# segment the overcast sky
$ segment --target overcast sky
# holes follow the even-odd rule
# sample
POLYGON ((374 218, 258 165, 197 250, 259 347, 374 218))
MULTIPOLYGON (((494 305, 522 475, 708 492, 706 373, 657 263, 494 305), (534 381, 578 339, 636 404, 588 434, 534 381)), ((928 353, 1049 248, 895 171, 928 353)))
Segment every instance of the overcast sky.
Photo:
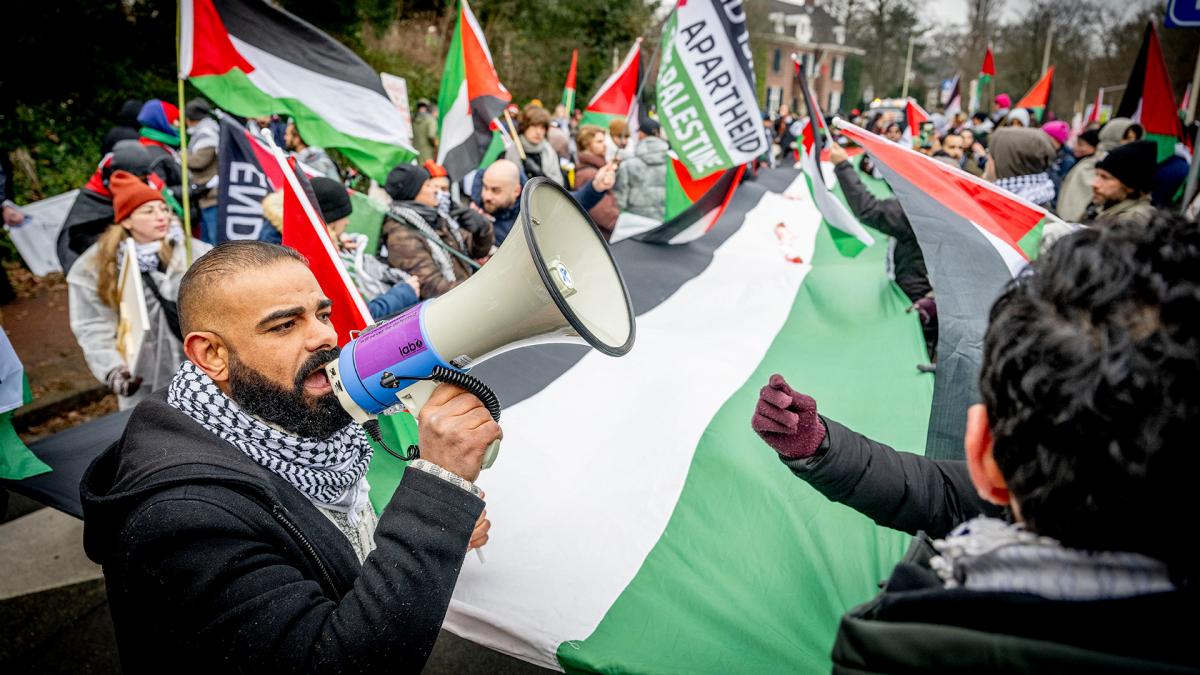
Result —
MULTIPOLYGON (((967 0, 925 0, 919 4, 923 10, 932 12, 942 20, 958 24, 965 25, 967 12, 967 0)), ((1023 14, 1031 4, 1030 0, 1007 0, 1002 17, 1007 21, 1023 14)), ((1116 7, 1130 7, 1141 4, 1140 0, 1100 0, 1101 4, 1116 7)))

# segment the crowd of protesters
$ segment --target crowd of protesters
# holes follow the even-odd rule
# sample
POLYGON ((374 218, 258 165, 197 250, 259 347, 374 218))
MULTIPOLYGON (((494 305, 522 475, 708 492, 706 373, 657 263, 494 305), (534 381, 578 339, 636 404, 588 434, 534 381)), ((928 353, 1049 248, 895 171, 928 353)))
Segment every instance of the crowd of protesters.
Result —
MULTIPOLYGON (((1158 143, 1145 139, 1144 127, 1130 119, 1120 117, 1075 128, 1063 121, 1049 119, 1042 123, 1037 112, 1013 107, 1008 94, 996 95, 992 113, 935 114, 919 129, 907 129, 903 115, 895 111, 851 111, 851 121, 893 142, 911 144, 911 148, 985 180, 1059 217, 1065 225, 1052 225, 1043 236, 1043 248, 1064 233, 1079 227, 1103 228, 1125 223, 1144 226, 1159 212, 1184 212, 1195 218, 1200 199, 1183 204, 1190 154, 1183 142, 1163 159, 1158 143)), ((888 253, 888 272, 913 302, 912 308, 921 318, 931 358, 936 344, 936 298, 927 276, 923 255, 901 206, 894 198, 879 199, 862 185, 858 173, 842 146, 836 146, 829 152, 841 189, 855 217, 895 239, 888 253)), ((793 163, 799 159, 799 136, 805 120, 794 115, 786 104, 773 115, 763 112, 764 122, 775 143, 773 151, 760 160, 760 164, 793 163)), ((880 177, 868 156, 860 163, 864 173, 880 177)), ((1188 133, 1195 137, 1195 124, 1188 133)))
MULTIPOLYGON (((368 192, 383 202, 388 214, 377 239, 346 230, 354 208, 348 183, 352 173, 323 148, 308 143, 295 122, 275 115, 245 119, 246 126, 294 156, 307 173, 331 239, 375 320, 392 317, 417 302, 439 296, 469 278, 503 242, 516 224, 522 193, 528 181, 539 177, 564 187, 591 214, 604 238, 611 238, 621 212, 657 219, 663 218, 668 148, 656 122, 646 118, 632 137, 625 119, 602 126, 584 123, 578 109, 571 116, 561 104, 552 114, 536 100, 520 108, 511 105, 505 116, 512 121, 511 143, 500 157, 454 183, 437 161, 436 115, 429 101, 418 100, 413 125, 416 161, 394 166, 383 185, 368 192)), ((70 284, 72 327, 94 374, 117 394, 123 409, 167 380, 133 376, 132 371, 170 373, 182 361, 181 338, 173 312, 179 277, 184 273, 182 204, 185 189, 190 199, 194 258, 219 242, 218 210, 220 142, 219 112, 204 98, 195 98, 182 111, 164 100, 128 101, 121 108, 116 125, 104 135, 104 156, 68 215, 58 243, 58 254, 70 284), (155 364, 124 365, 113 343, 118 333, 119 300, 114 290, 121 273, 127 239, 137 247, 151 323, 157 331, 155 347, 141 352, 155 364), (136 225, 137 217, 150 210, 168 226, 149 240, 136 225), (183 184, 181 125, 187 129, 187 186, 183 184), (158 195, 153 205, 138 201, 136 213, 127 208, 134 193, 140 201, 158 195)), ((276 191, 263 199, 264 226, 258 239, 270 243, 281 242, 282 194, 276 191)))
MULTIPOLYGON (((1200 398, 1195 382, 1200 242, 1193 204, 1181 204, 1189 160, 1182 151, 1164 158, 1139 124, 1123 117, 1077 128, 1018 108, 1000 94, 991 113, 940 115, 918 131, 887 115, 852 115, 857 124, 1001 188, 1060 217, 1067 226, 1043 239, 1043 256, 1007 287, 993 308, 983 350, 982 403, 969 411, 965 462, 943 462, 902 454, 819 414, 816 401, 774 375, 761 391, 751 426, 796 476, 885 526, 921 534, 876 601, 847 614, 838 633, 833 662, 855 673, 970 669, 976 652, 998 671, 1051 671, 1063 663, 1086 664, 1094 673, 1195 667, 1182 630, 1171 625, 1194 595, 1196 555, 1162 514, 1194 515, 1186 486, 1197 465, 1188 450, 1200 398), (939 647, 952 640, 970 652, 953 660, 939 647)), ((263 241, 217 245, 219 131, 211 104, 196 98, 181 111, 165 101, 127 102, 104 141, 105 154, 69 216, 58 246, 69 288, 71 326, 92 372, 129 407, 157 389, 169 391, 139 407, 121 444, 104 454, 83 484, 90 556, 104 564, 121 642, 154 635, 132 665, 148 669, 152 656, 185 645, 213 650, 215 661, 269 667, 273 658, 302 670, 331 663, 386 664, 394 653, 418 663, 428 657, 465 549, 485 544, 489 525, 474 478, 500 427, 466 422, 485 413, 472 395, 440 388, 429 405, 453 421, 432 428, 393 503, 378 517, 367 502, 361 443, 319 369, 337 353, 320 289, 295 252, 263 241), (329 474, 346 483, 332 500, 302 463, 283 471, 255 453, 263 438, 294 452, 346 457, 329 474), (150 331, 135 365, 120 352, 125 278, 140 278, 150 331), (401 615, 378 604, 378 598, 429 576, 436 591, 401 615), (150 475, 159 449, 181 440, 188 444, 168 467, 201 488, 150 475), (324 575, 307 608, 281 590, 310 567, 324 575), (331 525, 346 538, 321 539, 315 550, 275 544, 331 525), (253 323, 275 294, 297 298, 293 313, 253 323), (163 563, 179 573, 166 600, 155 587, 163 563), (193 208, 191 233, 181 228, 183 192, 193 208), (180 127, 188 129, 187 185, 183 179, 180 127), (323 644, 321 653, 289 649, 280 634, 302 646, 323 644), (263 506, 274 499, 295 522, 263 506), (268 542, 269 561, 248 554, 268 542), (454 506, 432 513, 429 498, 454 506), (157 611, 187 624, 157 621, 157 611), (224 529, 214 544, 211 522, 224 529)), ((436 115, 429 101, 418 100, 413 125, 416 160, 393 167, 380 187, 387 214, 377 240, 347 228, 355 207, 336 157, 307 142, 294 122, 274 116, 248 120, 315 174, 308 179, 331 242, 376 321, 448 292, 481 268, 512 233, 529 180, 543 179, 566 189, 610 239, 622 215, 663 219, 669 149, 655 120, 586 125, 578 112, 531 103, 508 111, 510 144, 492 163, 455 181, 437 161, 436 115)), ((937 343, 937 298, 916 236, 898 199, 876 197, 862 182, 874 170, 835 143, 828 157, 855 217, 890 237, 888 269, 920 318, 932 361, 937 343)), ((794 162, 802 121, 783 105, 762 118, 775 143, 765 163, 794 162)), ((262 204, 277 243, 282 223, 281 194, 273 193, 262 204)))

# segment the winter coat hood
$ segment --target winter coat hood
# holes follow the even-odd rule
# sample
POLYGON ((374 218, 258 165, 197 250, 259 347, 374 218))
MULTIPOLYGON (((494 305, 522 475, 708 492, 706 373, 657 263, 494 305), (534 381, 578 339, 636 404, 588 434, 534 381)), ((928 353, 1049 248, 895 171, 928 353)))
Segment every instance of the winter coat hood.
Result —
POLYGON ((1048 137, 1041 130, 1006 127, 998 130, 993 134, 990 146, 990 151, 994 159, 997 179, 1036 174, 1046 171, 1055 159, 1056 151, 1048 137))
POLYGON ((655 136, 649 136, 638 141, 635 149, 634 156, 640 159, 648 165, 653 166, 660 166, 666 163, 669 146, 667 142, 663 139, 655 136))

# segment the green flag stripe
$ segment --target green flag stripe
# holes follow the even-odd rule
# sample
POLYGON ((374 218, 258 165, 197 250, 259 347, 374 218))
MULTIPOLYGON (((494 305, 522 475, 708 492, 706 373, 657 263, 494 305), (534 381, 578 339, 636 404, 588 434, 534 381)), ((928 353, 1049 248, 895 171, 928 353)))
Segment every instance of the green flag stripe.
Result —
POLYGON ((751 430, 748 422, 760 388, 774 371, 784 374, 795 388, 815 396, 820 412, 896 448, 918 451, 923 448, 933 388, 931 376, 919 374, 914 365, 927 360, 917 319, 904 311, 909 301, 884 274, 885 247, 876 245, 852 260, 837 253, 827 227, 819 229, 814 266, 798 292, 789 318, 757 369, 712 420, 697 447, 687 481, 666 530, 634 578, 589 637, 561 644, 556 655, 565 670, 603 672, 829 672, 830 652, 838 620, 847 609, 870 598, 907 545, 908 536, 878 527, 848 508, 830 503, 787 470, 751 430))
POLYGON ((1043 231, 1044 227, 1048 221, 1048 218, 1043 218, 1040 222, 1028 231, 1017 243, 1019 249, 1024 253, 1026 258, 1031 261, 1036 259, 1039 255, 1043 231))
POLYGON ((580 122, 580 126, 587 125, 595 125, 607 130, 611 122, 619 119, 623 120, 627 118, 623 115, 602 113, 591 111, 585 111, 580 122))
POLYGON ((439 134, 442 127, 445 115, 452 109, 466 76, 462 52, 461 34, 462 26, 462 11, 461 6, 458 11, 455 28, 447 54, 438 98, 439 120, 439 134))

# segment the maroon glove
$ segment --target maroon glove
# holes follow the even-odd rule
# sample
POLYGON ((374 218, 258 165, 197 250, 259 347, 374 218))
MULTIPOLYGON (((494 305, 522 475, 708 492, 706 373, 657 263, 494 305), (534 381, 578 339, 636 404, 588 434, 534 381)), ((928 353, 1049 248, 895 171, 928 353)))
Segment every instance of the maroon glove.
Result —
POLYGON ((792 459, 808 458, 816 453, 826 434, 824 425, 817 415, 815 399, 792 390, 780 374, 773 374, 767 386, 763 387, 752 420, 752 427, 761 438, 781 456, 792 459))

